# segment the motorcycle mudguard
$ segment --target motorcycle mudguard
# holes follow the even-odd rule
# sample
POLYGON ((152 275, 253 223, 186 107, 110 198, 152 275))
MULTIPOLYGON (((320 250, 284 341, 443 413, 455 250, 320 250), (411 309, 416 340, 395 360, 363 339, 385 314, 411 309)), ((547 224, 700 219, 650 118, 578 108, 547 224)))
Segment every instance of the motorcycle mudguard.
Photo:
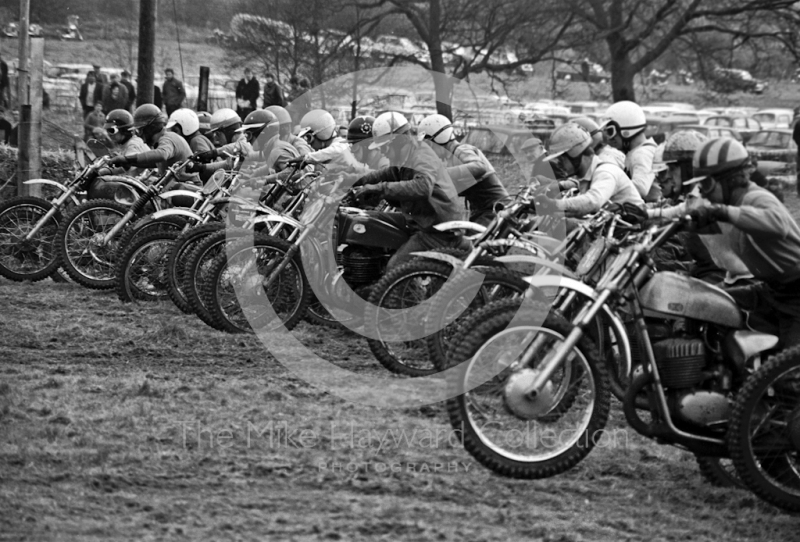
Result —
MULTIPOLYGON (((532 286, 538 288, 562 288, 570 290, 593 300, 597 299, 597 292, 591 287, 584 283, 574 279, 562 276, 552 275, 539 275, 522 278, 532 286)), ((607 319, 619 342, 621 362, 627 375, 630 375, 632 371, 632 358, 630 342, 625 326, 617 314, 606 304, 602 307, 602 312, 607 319)))
POLYGON ((540 266, 554 271, 560 274, 565 278, 576 279, 577 277, 572 271, 560 264, 541 258, 535 256, 519 255, 507 255, 496 258, 495 260, 504 264, 509 263, 531 264, 540 266))
POLYGON ((444 232, 445 231, 450 231, 459 229, 472 231, 478 233, 482 233, 486 231, 486 227, 479 224, 466 221, 449 221, 434 226, 434 229, 444 232))
POLYGON ((542 246, 536 242, 531 240, 522 241, 513 239, 496 239, 485 242, 485 247, 502 247, 517 248, 538 256, 540 255, 549 256, 551 253, 542 246))
MULTIPOLYGON (((57 187, 61 192, 67 192, 68 190, 64 185, 56 181, 51 180, 47 179, 39 178, 37 179, 31 179, 26 181, 25 180, 23 184, 29 185, 40 184, 57 187)), ((77 205, 81 204, 77 197, 73 194, 71 197, 72 201, 77 205)))
POLYGON ((171 190, 163 193, 158 196, 164 199, 169 199, 176 196, 188 197, 198 201, 203 199, 202 195, 198 193, 187 190, 171 190))
POLYGON ((426 258, 444 262, 453 267, 460 267, 464 264, 462 260, 452 255, 434 251, 422 251, 418 252, 412 252, 410 255, 415 257, 426 258))
POLYGON ((202 217, 193 211, 183 208, 173 208, 155 212, 150 216, 156 220, 161 219, 165 217, 172 216, 176 216, 185 217, 194 220, 198 222, 202 222, 202 217))

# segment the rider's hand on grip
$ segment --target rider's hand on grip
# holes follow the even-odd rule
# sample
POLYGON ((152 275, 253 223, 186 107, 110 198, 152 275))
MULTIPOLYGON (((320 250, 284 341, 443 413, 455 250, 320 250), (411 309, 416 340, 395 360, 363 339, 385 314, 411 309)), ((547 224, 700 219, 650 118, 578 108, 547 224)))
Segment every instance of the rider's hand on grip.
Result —
POLYGON ((306 164, 306 160, 305 156, 301 156, 289 159, 286 162, 287 167, 292 167, 298 169, 302 169, 306 164))
POLYGON ((689 211, 689 216, 691 220, 691 229, 703 229, 719 221, 728 221, 728 214, 727 205, 711 204, 705 206, 694 208, 689 211))
POLYGON ((218 152, 216 148, 211 150, 197 153, 192 156, 193 160, 195 160, 202 163, 206 163, 215 160, 218 156, 218 152))
POLYGON ((354 193, 355 199, 358 203, 367 205, 375 203, 381 199, 382 195, 382 190, 379 185, 366 185, 356 189, 354 193))
POLYGON ((192 161, 187 164, 183 170, 187 173, 199 173, 203 171, 204 167, 202 163, 192 161))
POLYGON ((543 194, 538 194, 534 199, 534 208, 537 215, 541 215, 552 214, 558 211, 555 200, 543 194))
POLYGON ((106 164, 111 167, 128 167, 130 164, 128 157, 124 155, 119 155, 110 159, 106 164))

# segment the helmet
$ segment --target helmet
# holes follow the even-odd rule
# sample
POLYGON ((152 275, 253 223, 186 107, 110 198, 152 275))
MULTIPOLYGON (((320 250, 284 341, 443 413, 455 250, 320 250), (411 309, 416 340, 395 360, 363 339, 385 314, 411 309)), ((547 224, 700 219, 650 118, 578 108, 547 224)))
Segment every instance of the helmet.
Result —
POLYGON ((133 128, 142 128, 159 122, 163 124, 164 122, 164 117, 160 109, 153 104, 142 104, 136 108, 133 114, 133 128))
POLYGON ((389 111, 379 115, 373 124, 373 137, 374 141, 369 146, 370 149, 376 149, 393 140, 395 135, 402 134, 408 132, 410 127, 407 119, 403 114, 393 111, 389 111))
POLYGON ((692 130, 681 130, 674 133, 666 140, 663 155, 663 162, 667 163, 688 160, 692 160, 695 150, 709 139, 704 135, 692 130))
POLYGON ((603 142, 603 136, 599 125, 595 121, 588 117, 579 117, 571 119, 571 121, 585 128, 589 132, 592 137, 592 147, 595 148, 603 142))
POLYGON ((550 139, 550 147, 549 154, 545 161, 551 161, 565 153, 571 158, 576 158, 592 145, 592 137, 588 131, 582 126, 573 122, 568 122, 558 127, 553 133, 550 139))
POLYGON ((106 116, 106 120, 103 128, 107 130, 111 128, 115 127, 119 130, 129 130, 133 125, 133 117, 129 111, 122 109, 114 109, 106 116))
POLYGON ((287 110, 283 107, 276 105, 272 105, 265 108, 264 109, 274 114, 278 121, 280 125, 292 125, 292 120, 291 116, 287 110))
POLYGON ((430 139, 435 143, 442 145, 446 144, 454 138, 454 132, 452 123, 446 116, 439 114, 434 114, 426 117, 420 122, 417 129, 419 134, 422 134, 426 139, 430 139))
POLYGON ((170 116, 167 123, 166 128, 169 129, 176 125, 180 126, 183 135, 188 136, 193 134, 198 131, 200 126, 198 116, 193 110, 186 108, 182 108, 174 111, 170 116))
POLYGON ((238 129, 237 132, 242 132, 247 130, 258 129, 260 130, 270 125, 278 126, 279 122, 275 115, 270 111, 263 109, 257 109, 248 114, 244 121, 243 126, 238 129))
POLYGON ((710 175, 717 175, 734 170, 749 162, 749 154, 745 147, 734 138, 716 138, 705 142, 694 151, 692 162, 693 170, 698 177, 691 179, 692 183, 710 175))
POLYGON ((615 103, 608 108, 605 116, 608 120, 603 124, 604 131, 610 127, 614 127, 614 133, 607 133, 608 137, 613 137, 618 131, 623 139, 630 139, 645 129, 646 125, 646 118, 643 110, 639 105, 631 101, 624 100, 615 103))
POLYGON ((210 128, 210 121, 212 115, 207 112, 203 111, 201 112, 197 112, 197 115, 199 123, 199 128, 202 133, 206 133, 210 128))
POLYGON ((375 118, 371 116, 357 116, 349 124, 346 138, 348 143, 354 143, 372 138, 373 125, 375 121, 375 118))
POLYGON ((301 130, 298 135, 301 137, 311 135, 322 141, 328 141, 336 135, 337 127, 336 123, 332 115, 327 111, 320 109, 316 109, 310 111, 303 116, 300 123, 301 130))
POLYGON ((210 124, 211 126, 209 132, 214 132, 218 130, 227 128, 237 123, 241 123, 241 119, 234 109, 226 108, 221 108, 213 113, 210 119, 210 124))

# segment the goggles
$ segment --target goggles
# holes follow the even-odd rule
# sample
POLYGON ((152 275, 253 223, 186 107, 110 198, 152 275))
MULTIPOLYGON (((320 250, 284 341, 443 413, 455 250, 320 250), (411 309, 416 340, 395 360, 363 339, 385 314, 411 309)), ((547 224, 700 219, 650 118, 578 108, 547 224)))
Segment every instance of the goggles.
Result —
POLYGON ((114 125, 113 125, 106 128, 106 132, 110 135, 115 135, 122 132, 124 130, 118 126, 114 125))
POLYGON ((615 121, 610 121, 602 127, 602 132, 606 138, 611 139, 618 135, 624 139, 630 139, 640 132, 645 129, 645 125, 626 128, 621 128, 615 121))

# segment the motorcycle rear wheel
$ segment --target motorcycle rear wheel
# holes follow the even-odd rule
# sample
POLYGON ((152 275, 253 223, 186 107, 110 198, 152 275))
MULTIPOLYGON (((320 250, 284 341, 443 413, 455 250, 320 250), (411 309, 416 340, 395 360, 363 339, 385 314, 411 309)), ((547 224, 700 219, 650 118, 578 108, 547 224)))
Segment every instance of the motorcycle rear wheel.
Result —
POLYGON ((168 299, 168 264, 170 251, 178 236, 178 232, 162 231, 157 231, 142 237, 137 236, 133 243, 124 250, 118 259, 115 272, 117 281, 117 291, 119 299, 123 302, 134 302, 143 301, 150 302, 168 299))
POLYGON ((573 327, 568 321, 551 313, 545 304, 526 301, 521 310, 517 299, 500 299, 475 312, 459 333, 453 354, 449 361, 450 366, 460 364, 457 370, 448 380, 451 398, 446 401, 451 424, 468 452, 487 468, 503 476, 522 479, 537 479, 551 477, 569 470, 589 454, 601 437, 609 415, 610 395, 606 366, 599 361, 596 349, 588 337, 581 338, 569 357, 553 376, 537 398, 528 399, 519 393, 535 372, 535 367, 518 369, 509 367, 534 336, 545 341, 541 355, 546 355, 569 334, 573 327))
POLYGON ((762 499, 778 507, 791 511, 800 511, 800 345, 784 351, 770 359, 748 378, 736 397, 728 430, 728 448, 739 476, 747 487, 762 499))

